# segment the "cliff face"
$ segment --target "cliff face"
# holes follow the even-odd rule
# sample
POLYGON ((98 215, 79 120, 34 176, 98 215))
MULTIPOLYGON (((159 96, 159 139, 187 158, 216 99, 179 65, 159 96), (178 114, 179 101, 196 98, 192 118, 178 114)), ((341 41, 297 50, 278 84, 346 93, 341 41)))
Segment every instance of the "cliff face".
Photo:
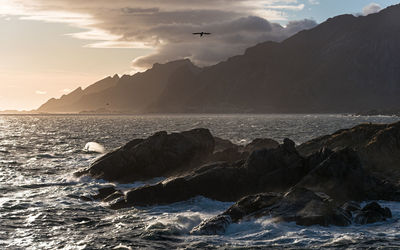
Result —
POLYGON ((310 112, 354 112, 373 109, 388 109, 400 106, 400 27, 400 5, 395 5, 373 15, 357 17, 350 15, 344 15, 329 19, 313 29, 301 32, 280 43, 266 42, 247 49, 244 55, 236 56, 216 65, 199 69, 186 60, 156 66, 144 73, 131 76, 122 77, 114 87, 97 93, 75 103, 74 109, 100 108, 103 101, 115 103, 115 108, 145 113, 150 112, 310 112), (180 65, 175 68, 170 65, 180 65))

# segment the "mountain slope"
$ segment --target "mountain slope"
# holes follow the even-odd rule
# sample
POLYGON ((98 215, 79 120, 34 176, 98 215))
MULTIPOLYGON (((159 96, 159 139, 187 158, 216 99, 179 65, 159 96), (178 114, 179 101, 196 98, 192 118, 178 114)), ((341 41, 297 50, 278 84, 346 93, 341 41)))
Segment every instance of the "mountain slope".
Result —
POLYGON ((354 112, 372 109, 388 109, 400 107, 400 5, 395 5, 373 15, 357 17, 350 15, 344 15, 329 19, 315 28, 303 31, 280 43, 266 42, 247 49, 243 55, 233 57, 216 65, 199 69, 186 60, 155 66, 146 72, 132 76, 123 76, 114 87, 89 95, 75 99, 70 110, 83 110, 102 108, 106 100, 113 109, 139 113, 202 112, 354 112))
POLYGON ((187 100, 171 109, 165 109, 173 96, 169 94, 163 95, 158 104, 151 108, 159 112, 185 112, 182 107, 192 108, 199 107, 204 112, 222 112, 227 111, 240 112, 351 112, 376 108, 391 108, 400 106, 400 34, 400 4, 384 10, 379 13, 363 17, 355 17, 351 15, 339 16, 331 19, 311 30, 303 31, 281 43, 266 42, 248 49, 244 55, 234 57, 215 66, 204 69, 200 75, 196 77, 198 89, 188 94, 187 100))

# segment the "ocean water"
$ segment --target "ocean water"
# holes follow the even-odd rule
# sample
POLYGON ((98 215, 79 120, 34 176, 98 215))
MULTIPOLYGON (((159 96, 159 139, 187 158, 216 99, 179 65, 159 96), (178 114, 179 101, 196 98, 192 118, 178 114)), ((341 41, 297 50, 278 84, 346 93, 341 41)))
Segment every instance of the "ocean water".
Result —
MULTIPOLYGON (((141 207, 120 210, 116 211, 108 209, 106 204, 99 202, 86 202, 73 197, 97 193, 97 189, 110 183, 85 177, 78 179, 73 177, 73 173, 86 167, 101 154, 88 151, 106 152, 135 138, 144 138, 159 130, 180 131, 198 127, 208 127, 213 134, 240 144, 245 144, 258 137, 267 137, 281 141, 287 137, 292 139, 297 143, 301 143, 312 138, 365 122, 389 123, 399 121, 399 117, 376 116, 372 117, 337 115, 172 115, 162 116, 0 116, 0 249, 82 249, 145 248, 151 249, 188 248, 265 248, 269 247, 288 248, 400 248, 400 202, 381 202, 385 206, 391 207, 394 217, 389 221, 363 226, 355 225, 348 227, 303 227, 290 223, 273 224, 268 217, 230 225, 224 235, 210 236, 189 236, 189 231, 204 219, 220 213, 233 204, 215 201, 201 197, 165 206, 141 207)), ((146 183, 134 183, 116 186, 122 189, 142 185, 146 183)), ((159 178, 148 182, 156 182, 163 179, 159 178)))

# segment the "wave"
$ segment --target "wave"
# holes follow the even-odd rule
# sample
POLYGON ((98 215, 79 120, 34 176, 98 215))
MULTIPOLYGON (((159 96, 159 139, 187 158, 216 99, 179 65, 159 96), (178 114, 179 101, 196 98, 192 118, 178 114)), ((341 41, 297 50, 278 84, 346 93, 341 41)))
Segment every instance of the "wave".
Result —
POLYGON ((100 144, 96 142, 89 142, 85 144, 84 150, 85 152, 98 153, 102 154, 105 153, 105 147, 100 144))

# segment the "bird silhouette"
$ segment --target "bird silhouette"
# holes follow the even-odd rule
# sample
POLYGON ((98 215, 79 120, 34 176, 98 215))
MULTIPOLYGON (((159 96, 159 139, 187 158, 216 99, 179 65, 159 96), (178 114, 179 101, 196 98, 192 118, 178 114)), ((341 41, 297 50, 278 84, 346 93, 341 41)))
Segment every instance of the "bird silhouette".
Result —
POLYGON ((211 35, 211 33, 205 32, 196 32, 191 34, 195 35, 199 35, 201 37, 204 35, 211 35))

